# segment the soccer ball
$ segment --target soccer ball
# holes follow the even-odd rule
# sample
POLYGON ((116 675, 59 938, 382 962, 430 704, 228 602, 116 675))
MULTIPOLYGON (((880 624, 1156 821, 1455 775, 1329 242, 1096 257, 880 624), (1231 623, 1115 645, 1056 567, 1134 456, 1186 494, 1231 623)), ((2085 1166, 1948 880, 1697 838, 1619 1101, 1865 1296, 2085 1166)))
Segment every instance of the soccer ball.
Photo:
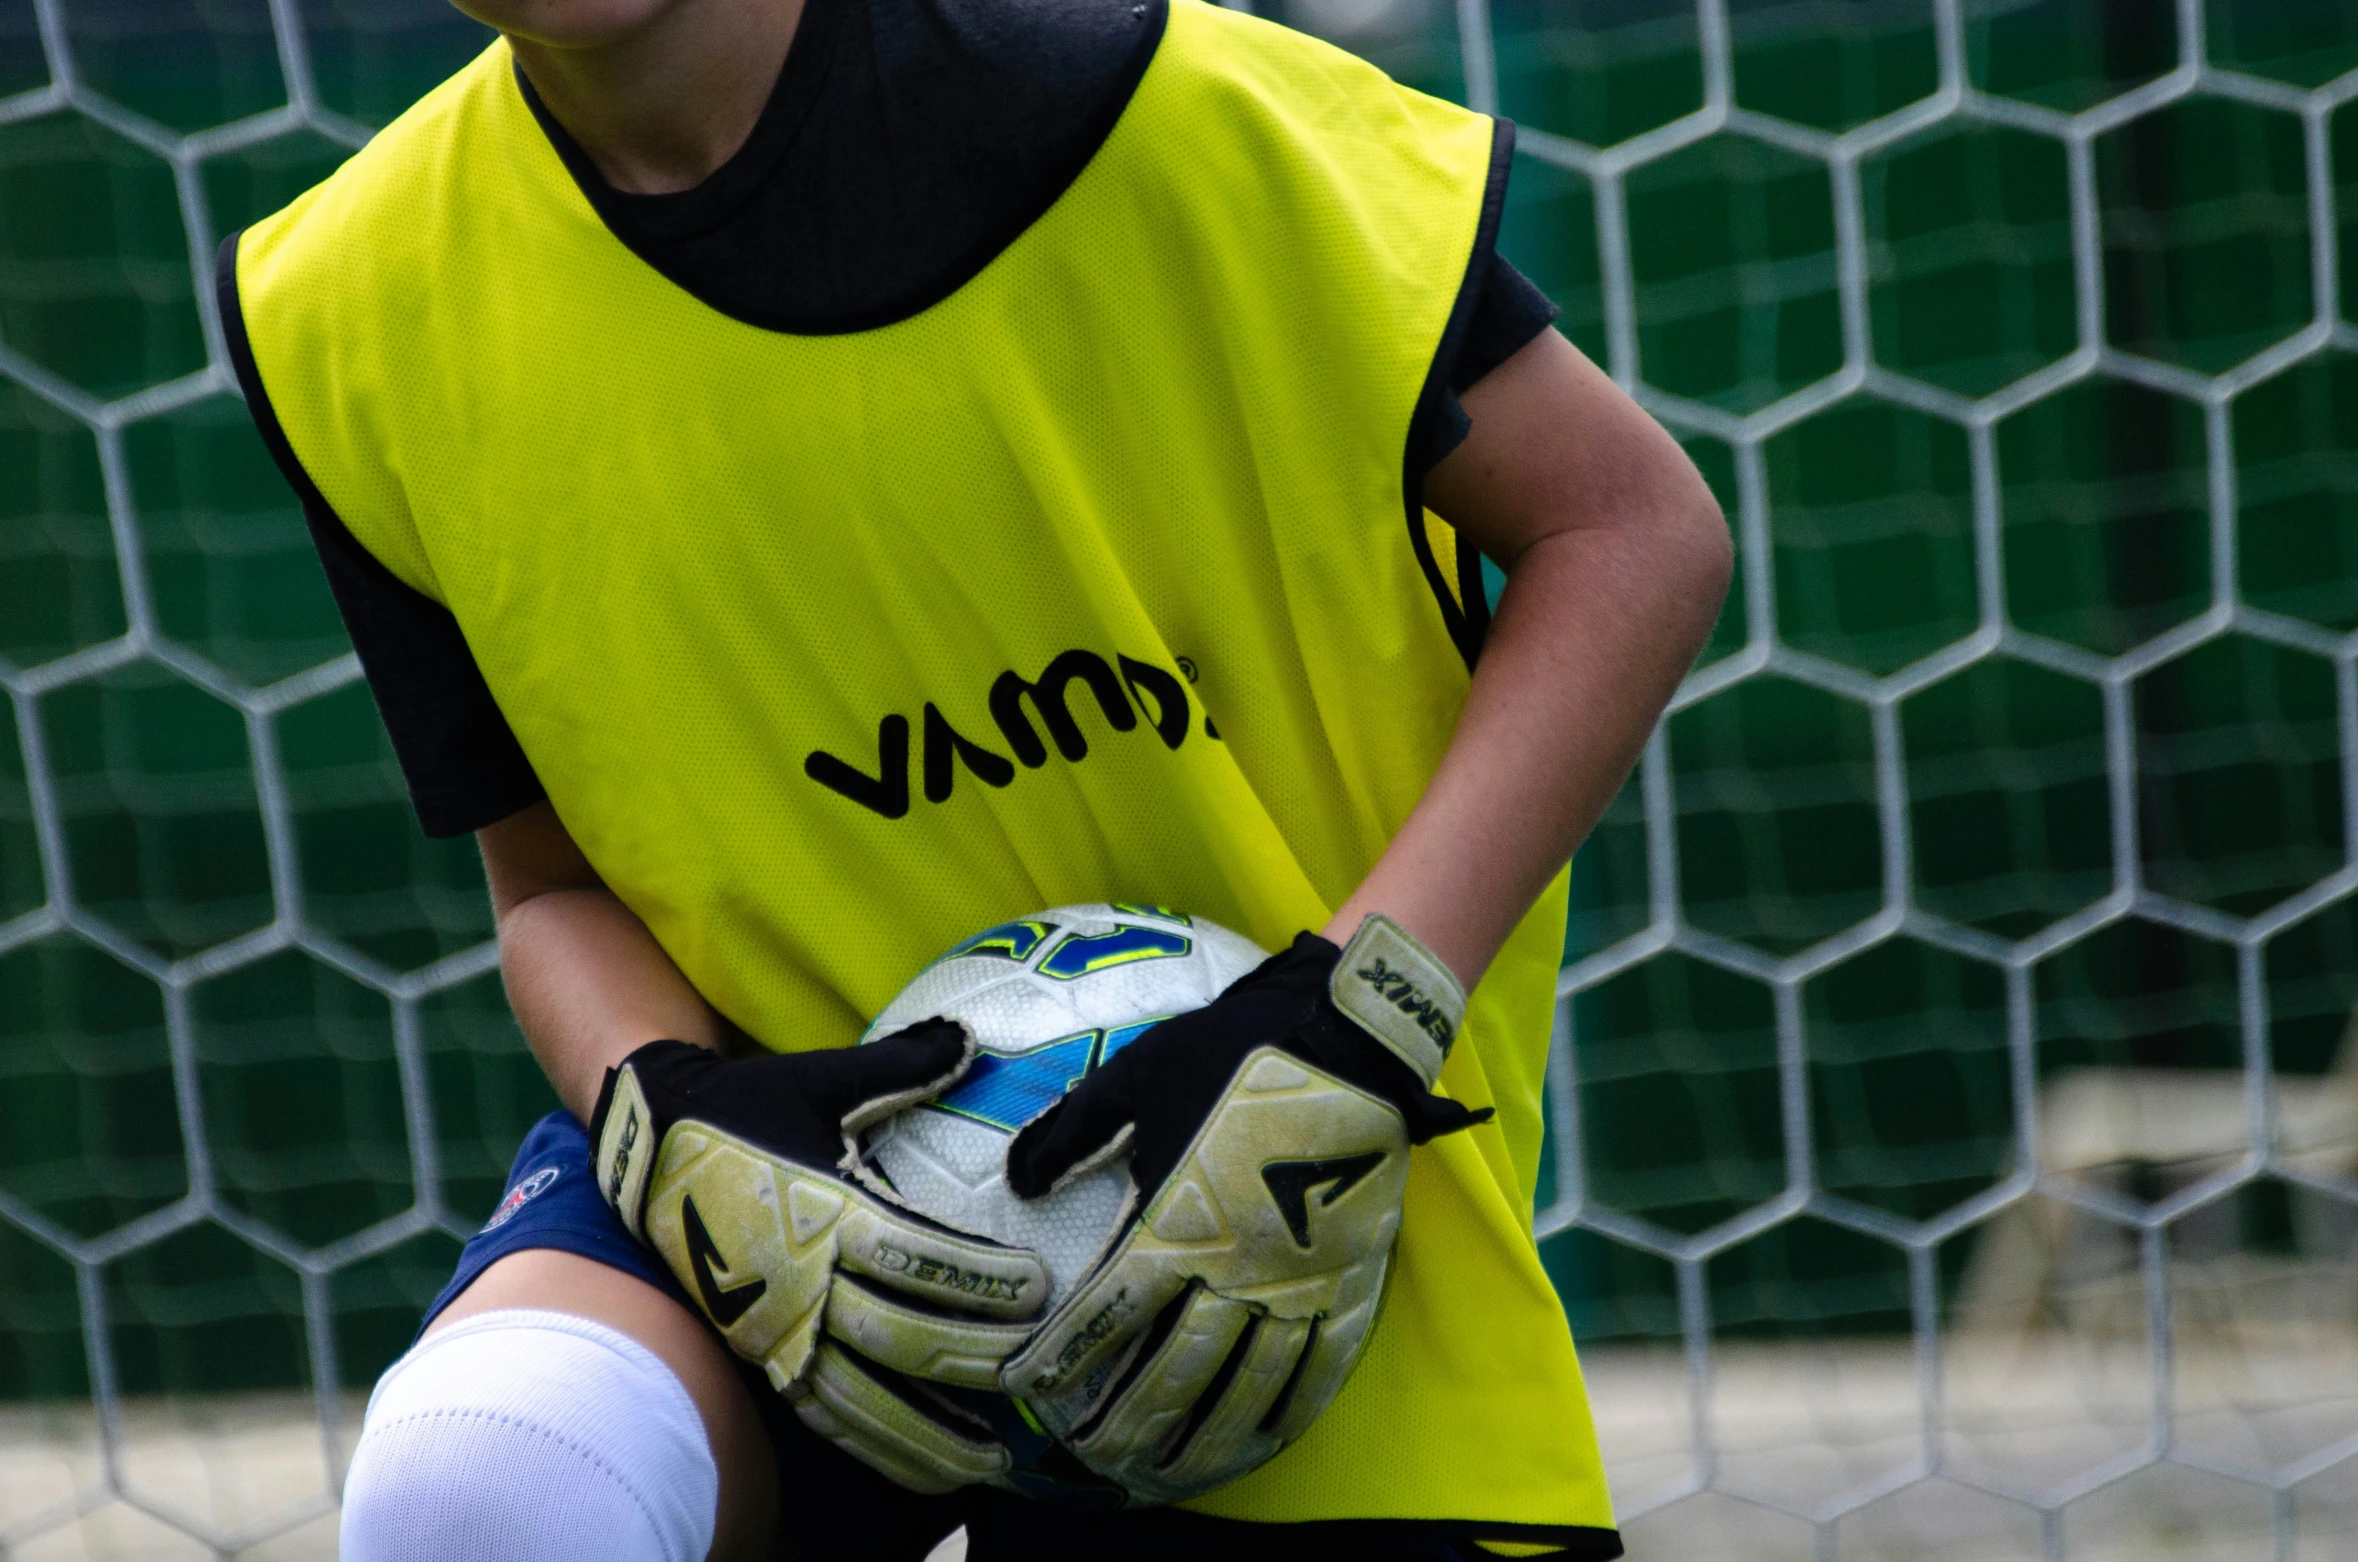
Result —
POLYGON ((1126 1156, 1037 1201, 1021 1201, 1005 1185, 1004 1158, 1010 1139, 1089 1072, 1162 1019, 1203 1006, 1267 957, 1254 943, 1228 930, 1163 908, 1116 903, 1058 907, 1002 924, 963 940, 919 974, 874 1020, 863 1042, 938 1015, 963 1021, 975 1035, 979 1053, 963 1078, 944 1094, 882 1122, 864 1142, 867 1162, 909 1206, 944 1223, 1036 1252, 1049 1274, 1051 1308, 1089 1270, 1119 1221, 1130 1186, 1126 1156))
MULTIPOLYGON (((1006 1186, 1003 1163, 1010 1139, 1089 1072, 1164 1018, 1202 1006, 1266 959, 1263 951, 1241 935, 1164 908, 1116 903, 1057 907, 990 928, 961 942, 919 974, 874 1020, 864 1042, 938 1015, 962 1020, 977 1038, 978 1055, 954 1087, 872 1128, 863 1143, 864 1173, 882 1177, 908 1206, 952 1226, 1034 1251, 1049 1273, 1051 1308, 1088 1272, 1124 1217, 1131 1186, 1126 1155, 1034 1202, 1019 1200, 1006 1186)), ((928 1389, 986 1422, 1010 1451, 1013 1467, 1000 1483, 1027 1495, 1072 1508, 1127 1506, 1128 1494, 1089 1471, 1046 1432, 1038 1418, 1008 1395, 929 1384, 928 1389)))

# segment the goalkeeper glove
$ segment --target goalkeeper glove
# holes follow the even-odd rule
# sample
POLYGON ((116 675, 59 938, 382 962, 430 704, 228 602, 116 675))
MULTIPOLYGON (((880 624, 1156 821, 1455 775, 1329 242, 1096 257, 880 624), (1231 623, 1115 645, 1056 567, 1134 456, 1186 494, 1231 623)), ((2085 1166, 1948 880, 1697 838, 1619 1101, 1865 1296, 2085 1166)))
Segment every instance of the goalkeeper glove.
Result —
POLYGON ((1004 1474, 1012 1457, 987 1426, 921 1381, 992 1389, 1002 1360, 1025 1336, 1049 1285, 1034 1255, 947 1228, 882 1199, 845 1175, 847 1149, 864 1127, 951 1084, 967 1069, 974 1047, 963 1025, 936 1019, 862 1047, 733 1061, 674 1039, 647 1043, 608 1073, 590 1125, 599 1189, 636 1237, 651 1245, 736 1353, 760 1364, 807 1425, 908 1488, 937 1493, 1004 1474))
POLYGON ((1365 920, 1345 951, 1308 932, 1204 1008, 1165 1022, 1118 1053, 1012 1140, 1007 1182, 1022 1197, 1037 1197, 1128 1150, 1139 1205, 1096 1266, 1005 1365, 1002 1386, 1028 1403, 1083 1463, 1145 1501, 1172 1501, 1201 1493, 1251 1470, 1308 1427, 1339 1390, 1372 1324, 1402 1207, 1410 1146, 1488 1118, 1430 1092, 1464 1012, 1464 992, 1445 966, 1386 917, 1365 920))

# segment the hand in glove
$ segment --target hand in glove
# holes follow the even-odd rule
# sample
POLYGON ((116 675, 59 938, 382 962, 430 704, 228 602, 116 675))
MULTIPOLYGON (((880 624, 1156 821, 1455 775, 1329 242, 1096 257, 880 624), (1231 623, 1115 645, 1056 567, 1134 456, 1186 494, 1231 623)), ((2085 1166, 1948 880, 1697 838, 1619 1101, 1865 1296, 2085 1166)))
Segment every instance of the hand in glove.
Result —
POLYGON ((1368 917, 1344 951, 1308 932, 1204 1008, 1163 1023, 1112 1057, 1010 1143, 1008 1185, 1034 1198, 1128 1150, 1138 1206, 1103 1258, 1002 1370, 1002 1386, 1028 1403, 1086 1465, 1146 1500, 1172 1501, 1205 1491, 1252 1469, 1305 1429, 1339 1390, 1372 1323, 1400 1214, 1411 1146, 1488 1118, 1430 1092, 1464 1012, 1464 993, 1447 967, 1385 917, 1368 917))
POLYGON ((992 1431, 920 1381, 992 1388, 1003 1358, 1026 1336, 1049 1283, 1034 1255, 942 1226, 874 1194, 844 1173, 851 1141, 867 1126, 950 1085, 966 1070, 974 1049, 964 1026, 936 1019, 862 1047, 734 1061, 676 1040, 649 1042, 608 1074, 590 1125, 599 1189, 635 1235, 655 1249, 736 1353, 760 1363, 806 1424, 910 1489, 937 1493, 1002 1474, 1011 1458, 992 1431))

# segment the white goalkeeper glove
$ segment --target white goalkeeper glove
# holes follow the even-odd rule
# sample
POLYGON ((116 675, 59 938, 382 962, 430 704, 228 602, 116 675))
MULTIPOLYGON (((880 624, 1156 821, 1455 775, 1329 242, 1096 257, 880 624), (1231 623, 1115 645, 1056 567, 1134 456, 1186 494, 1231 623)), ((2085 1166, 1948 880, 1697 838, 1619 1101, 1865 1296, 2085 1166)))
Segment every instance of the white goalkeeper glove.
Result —
POLYGON ((973 1058, 973 1042, 962 1024, 937 1019, 861 1047, 733 1061, 676 1040, 649 1042, 609 1073, 590 1125, 599 1189, 634 1234, 653 1247, 736 1353, 760 1364, 807 1425, 910 1489, 933 1494, 999 1476, 1011 1466, 1010 1452, 980 1419, 928 1389, 927 1382, 992 1389, 1003 1359, 1024 1337, 1050 1286, 1034 1254, 956 1231, 878 1198, 844 1172, 855 1136, 875 1122, 954 1083, 973 1058))
POLYGON ((1308 1427, 1341 1387, 1372 1325, 1400 1216, 1411 1146, 1488 1118, 1430 1091, 1463 1016, 1466 997, 1447 967, 1385 917, 1368 917, 1344 951, 1308 932, 1204 1008, 1165 1022, 1122 1050, 1013 1139, 1007 1157, 1009 1187, 1034 1198, 1128 1150, 1138 1206, 1103 1258, 1006 1364, 1001 1378, 1087 1466, 1146 1502, 1195 1496, 1251 1470, 1308 1427))

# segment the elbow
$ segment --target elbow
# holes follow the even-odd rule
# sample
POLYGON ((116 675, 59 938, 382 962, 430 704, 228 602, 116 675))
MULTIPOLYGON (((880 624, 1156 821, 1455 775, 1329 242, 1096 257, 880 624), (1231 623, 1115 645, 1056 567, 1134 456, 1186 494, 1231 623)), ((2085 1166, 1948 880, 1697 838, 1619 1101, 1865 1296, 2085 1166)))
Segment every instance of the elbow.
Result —
POLYGON ((546 798, 476 831, 495 919, 504 934, 509 918, 526 905, 553 893, 576 890, 606 890, 603 882, 557 816, 552 805, 546 798))
POLYGON ((538 917, 560 898, 587 892, 611 897, 600 883, 546 883, 518 889, 507 896, 493 898, 494 930, 501 939, 512 938, 516 930, 529 919, 538 917))
POLYGON ((1697 533, 1696 588, 1699 600, 1705 604, 1707 621, 1715 621, 1733 582, 1735 555, 1732 535, 1723 512, 1716 499, 1704 488, 1689 527, 1697 533))
POLYGON ((1665 528, 1669 570, 1678 595, 1691 609, 1693 649, 1699 652, 1723 606, 1734 577, 1735 556, 1732 536, 1722 509, 1701 476, 1690 465, 1679 501, 1672 509, 1673 523, 1665 528))

